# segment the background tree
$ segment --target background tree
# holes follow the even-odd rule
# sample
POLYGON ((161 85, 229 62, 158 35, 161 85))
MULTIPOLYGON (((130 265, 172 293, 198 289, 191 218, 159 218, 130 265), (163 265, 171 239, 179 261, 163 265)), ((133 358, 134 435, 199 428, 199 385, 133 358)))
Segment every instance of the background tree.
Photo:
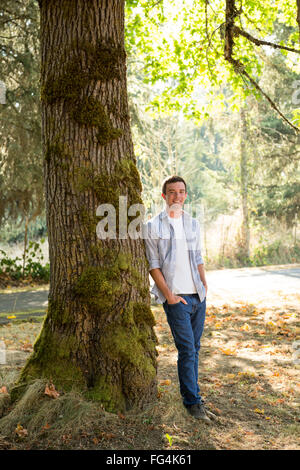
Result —
POLYGON ((6 104, 0 105, 0 171, 0 225, 8 221, 25 222, 25 227, 38 216, 45 212, 44 207, 45 203, 42 170, 40 108, 38 83, 40 70, 39 51, 39 18, 37 5, 35 0, 28 0, 13 2, 9 0, 5 0, 1 3, 0 26, 0 79, 6 86, 6 104))
MULTIPOLYGON (((280 118, 272 113, 266 103, 262 102, 253 103, 251 114, 252 128, 251 146, 255 141, 257 157, 254 169, 256 176, 255 181, 252 182, 251 189, 256 201, 256 211, 253 215, 257 220, 267 217, 272 218, 287 224, 287 227, 292 227, 299 216, 300 199, 299 201, 299 183, 300 135, 294 133, 290 127, 285 126, 280 118)), ((275 50, 271 55, 263 55, 266 66, 261 78, 262 84, 269 94, 274 94, 275 99, 286 114, 297 108, 297 100, 293 103, 291 92, 298 76, 295 72, 288 68, 284 56, 275 50)), ((291 31, 283 25, 275 24, 276 34, 283 42, 291 31)))
POLYGON ((241 251, 240 255, 245 258, 249 258, 250 252, 250 234, 249 217, 248 194, 248 164, 247 154, 248 150, 247 145, 247 124, 246 111, 243 106, 240 110, 240 187, 242 207, 242 215, 241 238, 240 243, 241 251))

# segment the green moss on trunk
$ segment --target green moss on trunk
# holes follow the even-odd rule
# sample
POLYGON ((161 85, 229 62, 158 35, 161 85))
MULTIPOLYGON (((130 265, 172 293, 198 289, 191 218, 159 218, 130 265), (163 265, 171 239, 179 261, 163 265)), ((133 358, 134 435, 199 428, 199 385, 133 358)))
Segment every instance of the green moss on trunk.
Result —
POLYGON ((93 379, 90 386, 86 372, 88 365, 83 363, 79 366, 75 355, 81 348, 79 338, 71 334, 65 334, 56 330, 52 331, 50 324, 55 324, 58 319, 60 302, 52 302, 50 306, 53 317, 47 317, 48 321, 47 328, 43 328, 34 346, 34 351, 23 370, 17 385, 13 390, 13 400, 18 399, 24 392, 28 383, 37 378, 46 378, 54 383, 57 390, 65 392, 77 390, 88 398, 102 403, 106 410, 114 412, 124 411, 139 400, 143 401, 143 391, 146 384, 151 384, 154 391, 156 384, 156 349, 157 339, 152 329, 153 321, 151 310, 139 303, 130 302, 121 314, 119 322, 104 326, 99 339, 99 346, 95 349, 94 354, 98 354, 106 364, 107 370, 120 370, 118 374, 104 374, 95 368, 93 372, 93 379))
POLYGON ((60 137, 56 136, 53 142, 47 142, 46 147, 45 155, 45 159, 49 164, 51 160, 56 166, 60 166, 64 169, 68 169, 70 164, 71 158, 71 154, 68 146, 60 141, 60 137))
POLYGON ((73 335, 60 333, 53 331, 49 328, 43 328, 40 335, 37 339, 34 345, 34 351, 22 371, 18 383, 27 382, 37 378, 45 378, 55 381, 56 386, 61 388, 66 391, 73 389, 83 390, 86 385, 86 379, 82 371, 77 363, 73 353, 78 346, 79 340, 73 335))
POLYGON ((81 42, 78 47, 76 44, 73 50, 71 47, 70 53, 73 58, 64 66, 63 71, 57 79, 50 75, 41 88, 41 100, 47 104, 53 104, 58 101, 62 100, 66 102, 68 107, 69 113, 73 120, 81 125, 93 126, 97 128, 96 138, 101 145, 105 145, 109 142, 120 137, 123 133, 123 129, 114 128, 109 117, 106 112, 104 106, 92 96, 82 97, 82 93, 89 83, 94 80, 99 81, 104 81, 121 78, 119 73, 120 63, 125 60, 125 51, 109 42, 105 44, 98 43, 95 45, 85 42, 81 42), (79 49, 81 52, 81 57, 73 52, 79 49))
POLYGON ((85 392, 85 397, 92 400, 100 402, 104 407, 107 411, 112 412, 124 411, 126 408, 126 400, 124 396, 121 384, 117 384, 113 382, 113 378, 109 375, 104 376, 100 376, 95 383, 94 387, 85 392))
POLYGON ((121 195, 121 188, 123 184, 128 196, 128 205, 137 204, 143 205, 143 201, 141 197, 142 187, 140 176, 133 159, 124 157, 116 163, 112 173, 105 172, 97 173, 92 168, 82 167, 75 167, 74 172, 74 179, 73 184, 75 189, 80 192, 90 189, 96 194, 99 203, 108 203, 113 205, 117 210, 119 206, 119 198, 121 195))

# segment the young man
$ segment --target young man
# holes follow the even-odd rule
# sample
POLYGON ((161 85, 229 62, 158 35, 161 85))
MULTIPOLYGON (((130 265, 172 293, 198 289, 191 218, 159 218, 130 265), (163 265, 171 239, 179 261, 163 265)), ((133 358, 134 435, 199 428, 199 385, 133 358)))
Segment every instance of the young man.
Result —
POLYGON ((180 388, 184 406, 193 417, 209 422, 214 415, 205 408, 198 384, 198 357, 200 346, 200 340, 204 327, 206 304, 207 285, 200 246, 200 229, 199 222, 182 209, 184 203, 187 196, 186 183, 180 176, 170 176, 163 182, 162 196, 166 202, 166 209, 150 220, 143 226, 147 258, 149 262, 149 270, 155 284, 152 290, 157 302, 163 305, 178 353, 178 359, 177 363, 180 388))

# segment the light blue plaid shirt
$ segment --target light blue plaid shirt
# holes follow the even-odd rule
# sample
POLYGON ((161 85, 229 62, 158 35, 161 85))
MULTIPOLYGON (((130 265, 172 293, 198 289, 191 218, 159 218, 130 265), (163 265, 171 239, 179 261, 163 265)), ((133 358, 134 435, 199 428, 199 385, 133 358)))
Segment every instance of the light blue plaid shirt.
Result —
MULTIPOLYGON (((173 291, 173 281, 175 273, 176 255, 176 242, 174 230, 168 219, 168 212, 164 210, 143 224, 143 237, 145 241, 146 254, 149 264, 149 271, 156 268, 160 268, 164 276, 166 282, 170 290, 173 291)), ((190 216, 186 211, 182 211, 184 231, 186 238, 193 280, 201 302, 205 299, 206 293, 205 288, 200 278, 198 267, 199 264, 204 264, 201 252, 200 224, 197 219, 190 216)), ((158 303, 163 303, 166 299, 155 283, 151 291, 155 298, 158 303)))

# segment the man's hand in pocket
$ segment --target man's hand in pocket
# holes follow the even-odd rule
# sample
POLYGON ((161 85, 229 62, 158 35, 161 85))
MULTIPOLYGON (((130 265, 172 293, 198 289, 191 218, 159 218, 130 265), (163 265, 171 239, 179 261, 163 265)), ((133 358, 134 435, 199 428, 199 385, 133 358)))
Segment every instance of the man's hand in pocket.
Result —
POLYGON ((167 299, 167 303, 170 305, 177 304, 175 303, 184 302, 182 303, 187 304, 187 301, 183 298, 179 296, 175 295, 172 295, 172 297, 170 297, 167 299))

